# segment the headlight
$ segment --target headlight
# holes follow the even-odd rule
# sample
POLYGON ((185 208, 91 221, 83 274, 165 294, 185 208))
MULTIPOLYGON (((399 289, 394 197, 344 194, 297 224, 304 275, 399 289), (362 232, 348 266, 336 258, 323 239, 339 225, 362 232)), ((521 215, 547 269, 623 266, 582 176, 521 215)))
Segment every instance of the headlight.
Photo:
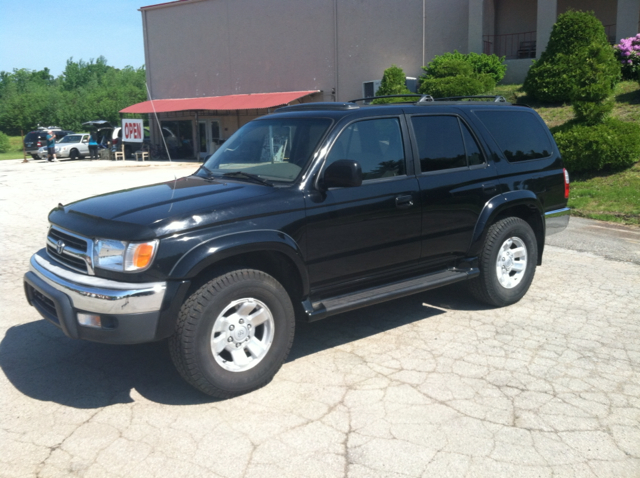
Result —
POLYGON ((151 264, 154 258, 158 244, 158 240, 140 243, 129 243, 113 240, 96 239, 94 246, 94 267, 109 270, 122 272, 123 271, 130 272, 146 270, 151 264))

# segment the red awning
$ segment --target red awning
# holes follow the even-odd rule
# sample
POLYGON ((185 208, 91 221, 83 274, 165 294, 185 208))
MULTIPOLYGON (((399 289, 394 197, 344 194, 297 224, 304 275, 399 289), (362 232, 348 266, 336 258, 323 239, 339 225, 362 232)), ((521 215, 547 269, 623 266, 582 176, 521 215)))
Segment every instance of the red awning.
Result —
POLYGON ((156 113, 195 110, 247 110, 272 108, 286 105, 293 101, 312 94, 319 93, 319 90, 304 91, 269 93, 247 94, 207 97, 172 99, 160 99, 138 103, 123 109, 120 113, 156 113))

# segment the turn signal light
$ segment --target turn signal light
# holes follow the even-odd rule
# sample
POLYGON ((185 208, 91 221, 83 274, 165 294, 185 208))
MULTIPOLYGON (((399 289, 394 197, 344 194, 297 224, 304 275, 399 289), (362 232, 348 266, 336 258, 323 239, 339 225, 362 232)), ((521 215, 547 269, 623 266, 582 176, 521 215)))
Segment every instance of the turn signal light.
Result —
POLYGON ((147 243, 143 243, 136 246, 136 247, 133 253, 133 265, 138 269, 142 269, 147 267, 151 261, 154 251, 153 245, 147 243))

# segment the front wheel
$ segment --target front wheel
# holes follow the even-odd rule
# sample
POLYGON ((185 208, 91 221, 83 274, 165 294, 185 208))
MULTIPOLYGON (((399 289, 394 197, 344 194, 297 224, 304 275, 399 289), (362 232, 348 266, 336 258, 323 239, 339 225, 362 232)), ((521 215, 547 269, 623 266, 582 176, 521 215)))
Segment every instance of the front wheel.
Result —
POLYGON ((534 277, 538 256, 537 242, 534 232, 528 223, 520 218, 510 217, 497 222, 490 227, 485 240, 480 258, 480 276, 470 282, 470 290, 476 298, 491 305, 500 307, 509 305, 518 301, 526 294, 534 277))
POLYGON ((75 160, 79 159, 80 156, 78 150, 76 149, 72 149, 69 156, 71 160, 75 160))
POLYGON ((172 360, 183 378, 194 387, 209 395, 219 398, 227 398, 249 392, 263 386, 269 382, 284 362, 292 345, 295 323, 293 307, 287 291, 274 278, 263 272, 250 269, 241 269, 224 274, 210 281, 189 297, 180 310, 176 331, 169 341, 172 360))

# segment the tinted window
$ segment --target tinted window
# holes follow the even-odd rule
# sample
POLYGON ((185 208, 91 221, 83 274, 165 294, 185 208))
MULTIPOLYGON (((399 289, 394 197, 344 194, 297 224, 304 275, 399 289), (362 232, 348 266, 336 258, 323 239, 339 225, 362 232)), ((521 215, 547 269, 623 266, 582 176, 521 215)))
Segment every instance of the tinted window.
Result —
POLYGON ((520 161, 541 158, 551 156, 552 146, 545 127, 533 114, 525 111, 475 111, 476 116, 482 121, 493 136, 506 158, 510 161, 520 161))
POLYGON ((59 142, 62 143, 76 143, 81 142, 82 138, 82 135, 67 135, 59 142))
POLYGON ((468 165, 470 166, 482 164, 484 163, 484 158, 478 145, 478 144, 467 126, 462 121, 461 125, 466 149, 468 165))
POLYGON ((412 122, 417 142, 422 172, 435 171, 468 166, 460 128, 457 117, 453 116, 427 116, 417 117, 413 116, 412 122))
POLYGON ((345 159, 357 161, 361 166, 364 180, 396 176, 405 174, 405 158, 399 121, 397 118, 382 118, 357 122, 350 125, 342 132, 334 144, 327 160, 327 165, 338 160, 345 159))

